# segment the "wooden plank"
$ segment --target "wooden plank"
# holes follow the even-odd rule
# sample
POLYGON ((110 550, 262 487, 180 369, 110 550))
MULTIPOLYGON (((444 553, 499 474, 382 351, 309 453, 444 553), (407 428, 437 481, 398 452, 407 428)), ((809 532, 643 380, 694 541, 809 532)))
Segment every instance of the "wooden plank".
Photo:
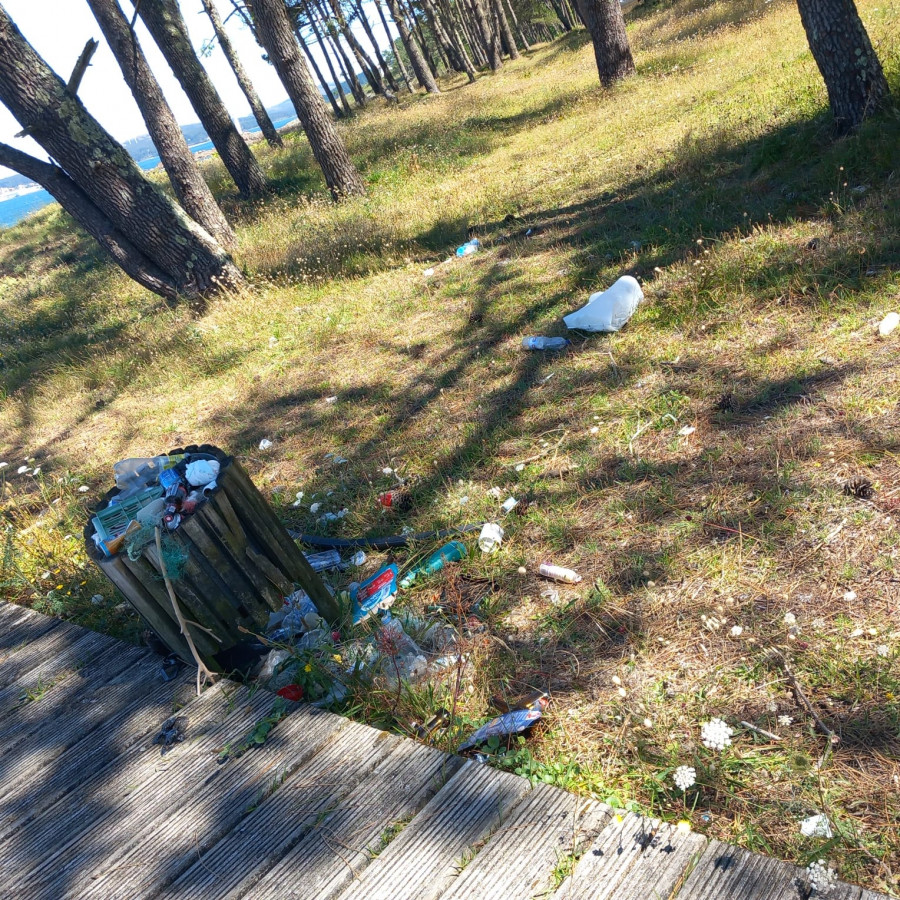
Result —
POLYGON ((695 868, 691 871, 678 895, 679 900, 719 900, 724 897, 735 900, 797 900, 796 870, 785 863, 712 840, 695 868))
POLYGON ((40 688, 66 673, 70 673, 88 663, 100 653, 116 644, 115 640, 106 636, 80 629, 74 632, 63 632, 55 629, 43 637, 30 644, 0 665, 0 716, 4 715, 17 706, 23 694, 40 688))
POLYGON ((71 792, 59 803, 51 807, 39 818, 6 838, 0 845, 0 869, 12 872, 3 885, 20 900, 31 897, 63 896, 68 867, 76 858, 79 865, 86 865, 91 857, 103 859, 118 840, 116 826, 136 808, 149 816, 155 808, 160 815, 171 801, 207 772, 207 764, 229 740, 241 738, 272 705, 272 695, 259 691, 251 698, 245 688, 239 688, 228 698, 226 691, 227 683, 221 682, 181 712, 189 718, 185 741, 173 745, 165 755, 152 742, 152 736, 71 792))
POLYGON ((14 655, 26 649, 32 644, 60 626, 59 620, 52 619, 23 609, 22 614, 17 616, 0 635, 0 680, 3 676, 3 671, 7 663, 14 655))
POLYGON ((436 900, 450 884, 479 843, 508 816, 530 787, 529 782, 520 777, 501 772, 473 761, 468 761, 412 821, 339 897, 346 900, 436 900))
POLYGON ((0 718, 0 757, 9 752, 12 747, 37 732, 43 727, 52 727, 58 733, 59 726, 76 717, 71 714, 88 691, 107 684, 131 666, 154 659, 158 669, 159 659, 146 649, 118 643, 103 650, 87 665, 75 671, 66 670, 58 674, 52 682, 47 683, 43 692, 24 697, 20 693, 18 702, 0 718))
POLYGON ((348 721, 335 740, 295 773, 232 831, 207 852, 166 890, 159 895, 159 899, 213 897, 217 900, 241 897, 282 857, 293 847, 331 810, 336 808, 355 787, 369 777, 378 764, 404 743, 402 738, 348 721))
POLYGON ((632 814, 617 817, 587 850, 571 874, 554 893, 554 900, 598 900, 614 896, 618 900, 647 900, 672 897, 682 883, 689 869, 695 865, 709 843, 704 836, 632 814))
POLYGON ((353 878, 358 877, 379 849, 383 837, 393 829, 402 827, 415 815, 462 765, 464 760, 405 739, 382 764, 326 817, 314 825, 298 843, 245 894, 243 900, 327 900, 336 896, 353 878))
POLYGON ((305 706, 297 708, 273 730, 265 743, 220 766, 213 756, 206 761, 206 778, 200 774, 187 789, 169 796, 163 812, 139 806, 115 823, 121 838, 114 851, 99 859, 87 859, 67 881, 69 896, 105 900, 130 900, 137 896, 153 896, 172 882, 237 825, 249 809, 256 807, 294 772, 319 752, 325 743, 340 739, 340 732, 349 720, 305 706))
POLYGON ((161 684, 156 678, 158 663, 154 661, 135 665, 117 683, 86 691, 81 699, 51 733, 52 742, 36 748, 29 743, 7 759, 0 759, 0 778, 4 789, 0 796, 0 841, 26 826, 81 785, 118 761, 158 733, 160 723, 194 696, 194 675, 188 670, 171 683, 161 684))
POLYGON ((591 845, 610 818, 609 807, 539 783, 524 798, 491 836, 486 845, 441 896, 441 900, 528 900, 552 889, 554 871, 591 845))

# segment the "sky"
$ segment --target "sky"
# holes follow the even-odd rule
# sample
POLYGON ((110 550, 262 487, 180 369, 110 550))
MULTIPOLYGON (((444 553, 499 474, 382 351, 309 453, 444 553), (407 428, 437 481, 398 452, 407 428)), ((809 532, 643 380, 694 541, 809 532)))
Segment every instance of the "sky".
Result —
MULTIPOLYGON (((0 4, 14 21, 26 39, 63 80, 67 80, 88 38, 96 38, 100 44, 79 88, 79 97, 94 117, 119 141, 146 134, 147 130, 113 56, 85 0, 0 0, 0 4)), ((235 14, 225 26, 249 75, 266 106, 273 106, 286 99, 287 95, 272 66, 262 59, 262 52, 249 30, 235 14)), ((139 41, 179 123, 187 125, 199 119, 140 20, 136 28, 139 41)), ((233 118, 249 115, 250 109, 219 46, 211 56, 202 61, 233 118)), ((179 0, 195 49, 213 36, 212 26, 202 7, 201 0, 179 0)), ((46 160, 46 155, 33 140, 13 138, 22 128, 5 107, 0 104, 0 140, 46 160)), ((223 19, 233 7, 225 0, 214 0, 223 19)), ((133 12, 132 0, 119 0, 124 12, 130 18, 133 12)), ((13 174, 0 166, 0 178, 13 174)))

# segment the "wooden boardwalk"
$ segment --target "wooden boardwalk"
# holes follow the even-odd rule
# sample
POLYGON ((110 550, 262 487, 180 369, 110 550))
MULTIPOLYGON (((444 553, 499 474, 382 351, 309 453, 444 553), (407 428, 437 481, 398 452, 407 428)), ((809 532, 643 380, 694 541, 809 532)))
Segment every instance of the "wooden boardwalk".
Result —
MULTIPOLYGON (((263 745, 219 763, 221 750, 240 741, 272 708, 273 695, 225 682, 194 698, 192 671, 167 684, 159 679, 159 658, 145 650, 0 602, 0 898, 12 900, 187 898, 194 900, 327 900, 511 900, 541 897, 556 900, 648 900, 677 897, 681 900, 800 900, 808 895, 797 868, 632 814, 618 816, 602 804, 543 786, 301 704, 281 722, 263 745), (185 740, 166 749, 152 741, 173 713, 186 717, 185 740)), ((879 895, 842 883, 829 896, 841 900, 875 900, 879 895)))

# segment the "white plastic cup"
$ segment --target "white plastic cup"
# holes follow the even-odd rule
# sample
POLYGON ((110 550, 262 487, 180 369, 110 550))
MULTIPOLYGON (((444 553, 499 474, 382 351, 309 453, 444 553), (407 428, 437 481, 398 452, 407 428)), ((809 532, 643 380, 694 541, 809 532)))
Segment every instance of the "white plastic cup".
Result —
POLYGON ((496 552, 500 548, 504 535, 504 531, 500 525, 492 522, 489 522, 484 524, 478 539, 478 545, 482 552, 487 553, 491 553, 496 552))

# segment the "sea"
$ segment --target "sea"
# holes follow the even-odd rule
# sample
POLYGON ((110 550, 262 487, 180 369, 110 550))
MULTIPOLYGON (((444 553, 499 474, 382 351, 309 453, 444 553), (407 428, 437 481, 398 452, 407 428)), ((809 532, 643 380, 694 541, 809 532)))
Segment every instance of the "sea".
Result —
MULTIPOLYGON (((7 227, 14 225, 30 214, 54 202, 54 198, 46 191, 44 189, 13 197, 0 202, 0 228, 7 227)), ((156 167, 160 162, 159 156, 155 156, 138 162, 139 167, 145 170, 150 170, 156 167)), ((210 140, 190 146, 191 151, 196 154, 205 150, 213 149, 213 144, 210 140)), ((276 128, 280 128, 296 118, 292 116, 277 120, 272 123, 276 128)), ((252 133, 260 130, 258 126, 246 130, 252 133)))

